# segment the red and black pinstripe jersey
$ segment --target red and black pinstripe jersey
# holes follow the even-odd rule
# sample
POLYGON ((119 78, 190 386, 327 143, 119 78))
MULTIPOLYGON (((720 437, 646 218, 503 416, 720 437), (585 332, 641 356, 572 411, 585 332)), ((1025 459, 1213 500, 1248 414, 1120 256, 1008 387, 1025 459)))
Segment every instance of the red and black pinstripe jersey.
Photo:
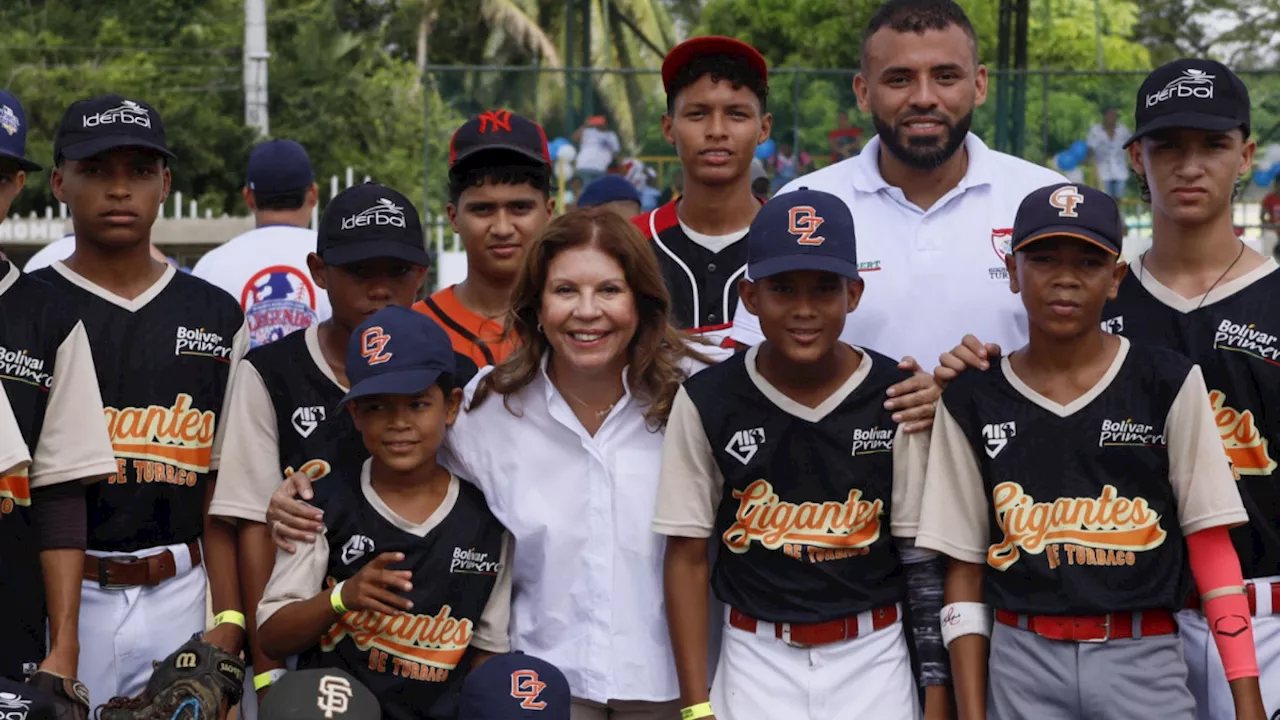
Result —
POLYGON ((631 220, 652 242, 671 297, 674 321, 681 328, 719 342, 726 342, 738 302, 737 282, 745 275, 747 258, 746 231, 739 239, 718 252, 713 252, 690 239, 678 220, 676 199, 656 209, 635 217, 631 220))

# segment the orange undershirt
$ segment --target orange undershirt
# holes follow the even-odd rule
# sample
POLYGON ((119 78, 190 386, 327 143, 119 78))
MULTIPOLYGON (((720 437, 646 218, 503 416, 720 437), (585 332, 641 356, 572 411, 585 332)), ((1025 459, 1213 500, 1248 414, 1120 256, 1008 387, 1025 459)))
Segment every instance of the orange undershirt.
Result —
POLYGON ((468 357, 480 368, 501 362, 515 349, 512 340, 503 336, 503 327, 501 322, 482 317, 463 306, 456 296, 455 286, 450 286, 431 295, 429 299, 438 311, 433 309, 427 301, 418 301, 412 308, 432 318, 448 333, 454 350, 458 353, 468 357))

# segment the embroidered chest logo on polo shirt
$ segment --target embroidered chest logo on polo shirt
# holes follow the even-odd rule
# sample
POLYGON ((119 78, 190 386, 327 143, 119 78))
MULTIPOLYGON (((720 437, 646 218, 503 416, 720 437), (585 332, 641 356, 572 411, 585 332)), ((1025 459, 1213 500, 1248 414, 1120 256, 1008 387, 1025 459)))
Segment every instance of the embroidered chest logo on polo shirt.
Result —
POLYGON ((1006 258, 1011 250, 1013 228, 992 228, 991 233, 991 246, 999 262, 997 266, 988 269, 989 279, 1000 281, 1008 281, 1009 277, 1005 262, 1006 258))

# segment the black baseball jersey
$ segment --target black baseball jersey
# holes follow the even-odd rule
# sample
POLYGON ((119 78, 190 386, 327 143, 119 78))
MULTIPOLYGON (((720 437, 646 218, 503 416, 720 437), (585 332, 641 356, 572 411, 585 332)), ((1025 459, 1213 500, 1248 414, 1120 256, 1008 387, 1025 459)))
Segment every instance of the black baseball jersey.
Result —
POLYGON ((125 552, 197 540, 202 533, 206 478, 211 470, 215 436, 231 368, 247 344, 243 315, 238 302, 222 289, 170 267, 156 284, 134 300, 120 299, 57 263, 33 274, 52 285, 64 302, 78 313, 88 333, 111 438, 121 470, 115 477, 88 487, 89 549, 111 552, 125 552))
POLYGON ((413 590, 402 594, 414 603, 411 612, 391 616, 352 610, 337 620, 315 648, 299 658, 300 667, 341 667, 365 684, 382 700, 383 717, 393 720, 441 720, 454 717, 459 684, 466 671, 458 666, 470 646, 474 630, 495 587, 500 568, 503 528, 490 512, 480 491, 470 483, 460 480, 456 502, 446 517, 423 537, 406 531, 390 523, 365 498, 360 479, 361 465, 338 467, 330 477, 316 484, 313 504, 323 510, 329 551, 327 578, 319 592, 354 576, 366 563, 384 552, 402 552, 406 559, 391 568, 412 570, 413 590))
POLYGON ((739 299, 737 284, 746 271, 747 255, 746 236, 715 253, 690 239, 679 222, 676 199, 658 208, 631 219, 653 244, 672 302, 673 320, 677 327, 696 333, 707 334, 714 338, 727 337, 739 299))
POLYGON ((1166 440, 1166 419, 1193 366, 1187 359, 1167 350, 1133 344, 1108 386, 1065 417, 1036 403, 1010 381, 999 362, 989 370, 965 372, 944 391, 943 402, 974 452, 988 505, 988 546, 985 573, 985 599, 993 607, 1019 613, 1046 615, 1091 615, 1158 608, 1180 609, 1191 586, 1166 440))
MULTIPOLYGON (((1233 528, 1231 532, 1246 579, 1280 575, 1280 474, 1277 470, 1280 452, 1280 273, 1271 262, 1251 274, 1227 285, 1240 288, 1211 303, 1196 307, 1197 299, 1180 311, 1151 293, 1140 278, 1141 268, 1134 267, 1122 282, 1117 299, 1105 305, 1102 328, 1141 343, 1169 348, 1185 355, 1201 367, 1220 432, 1239 483, 1239 490, 1251 520, 1249 525, 1233 528)), ((1162 288, 1155 291, 1177 302, 1171 291, 1162 288)))
POLYGON ((763 393, 749 375, 746 363, 751 353, 738 354, 689 378, 684 387, 699 413, 724 484, 714 530, 721 543, 712 572, 712 587, 723 602, 753 617, 770 622, 819 622, 848 616, 899 601, 905 596, 904 573, 887 525, 892 509, 894 468, 893 449, 897 426, 883 406, 886 388, 909 377, 892 359, 864 350, 872 364, 868 375, 830 412, 813 423, 786 411, 763 393))

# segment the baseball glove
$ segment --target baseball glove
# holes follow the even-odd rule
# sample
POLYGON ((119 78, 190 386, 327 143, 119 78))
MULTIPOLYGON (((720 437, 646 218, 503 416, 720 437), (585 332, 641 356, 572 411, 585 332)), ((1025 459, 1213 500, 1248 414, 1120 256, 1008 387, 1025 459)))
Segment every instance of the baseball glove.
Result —
POLYGON ((219 720, 233 706, 240 702, 246 670, 243 660, 195 637, 157 664, 152 676, 143 692, 135 698, 114 698, 97 710, 97 720, 219 720))
POLYGON ((91 708, 88 691, 85 685, 78 680, 41 670, 37 672, 28 680, 28 684, 52 697, 57 720, 88 720, 91 708))

